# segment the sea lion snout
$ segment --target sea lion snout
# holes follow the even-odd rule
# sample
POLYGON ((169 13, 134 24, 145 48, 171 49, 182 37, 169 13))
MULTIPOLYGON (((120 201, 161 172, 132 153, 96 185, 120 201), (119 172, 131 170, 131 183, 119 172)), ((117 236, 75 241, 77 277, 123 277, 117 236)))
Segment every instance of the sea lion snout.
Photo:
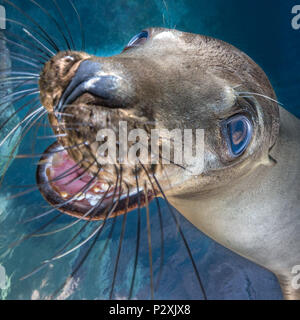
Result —
POLYGON ((63 112, 66 106, 77 103, 113 108, 123 108, 129 105, 133 97, 133 91, 132 84, 125 69, 118 62, 107 58, 91 56, 80 52, 66 52, 59 53, 49 61, 45 65, 40 79, 41 101, 48 111, 57 115, 63 112))

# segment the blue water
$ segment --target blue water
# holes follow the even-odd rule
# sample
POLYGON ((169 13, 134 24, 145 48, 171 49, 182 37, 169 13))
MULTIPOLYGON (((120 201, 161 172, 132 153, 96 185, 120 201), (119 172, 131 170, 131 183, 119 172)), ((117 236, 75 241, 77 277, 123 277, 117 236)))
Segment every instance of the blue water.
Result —
MULTIPOLYGON (((279 99, 289 111, 300 117, 299 98, 300 64, 299 60, 300 48, 299 38, 300 32, 291 28, 291 9, 294 1, 198 0, 150 0, 144 1, 130 0, 104 0, 84 1, 74 0, 82 18, 86 35, 87 51, 95 54, 108 56, 120 52, 129 39, 141 30, 150 26, 175 27, 179 30, 208 35, 224 40, 240 48, 261 65, 271 80, 279 99)), ((17 222, 40 213, 47 206, 37 191, 20 198, 6 200, 7 191, 13 193, 14 189, 5 188, 0 196, 0 294, 3 299, 22 299, 47 298, 61 285, 74 268, 87 249, 88 245, 57 262, 26 280, 19 281, 20 277, 29 272, 43 260, 49 258, 78 230, 79 226, 71 230, 47 237, 30 239, 13 248, 9 247, 12 242, 24 235, 33 232, 50 219, 50 217, 24 225, 17 222)), ((282 299, 278 283, 271 273, 229 251, 208 238, 179 215, 183 230, 189 242, 209 299, 282 299)), ((122 218, 117 218, 115 226, 111 220, 84 265, 76 275, 74 283, 63 291, 61 298, 78 299, 103 299, 108 298, 121 226, 122 218), (114 231, 108 242, 107 250, 101 255, 112 226, 114 231)), ((164 265, 161 281, 155 296, 159 299, 201 299, 202 295, 186 251, 174 224, 170 223, 170 214, 163 201, 161 201, 164 224, 164 244, 165 248, 164 265)), ((116 297, 121 299, 127 297, 133 268, 136 234, 136 213, 129 214, 115 291, 116 297)), ((139 299, 149 299, 149 272, 146 219, 144 210, 142 216, 142 237, 134 296, 139 299)), ((6 180, 9 185, 27 185, 34 184, 34 164, 36 160, 16 160, 10 168, 6 180)), ((151 219, 153 246, 154 274, 157 278, 160 261, 160 233, 156 205, 151 203, 151 219)), ((59 37, 53 23, 48 22, 46 18, 28 1, 15 0, 28 14, 35 17, 51 35, 59 37)), ((76 18, 65 0, 61 2, 67 22, 79 46, 80 36, 76 18)), ((54 230, 74 220, 66 216, 52 223, 48 230, 54 230)), ((36 143, 36 152, 43 152, 49 143, 41 140, 36 143)), ((21 15, 7 7, 7 17, 20 20, 21 15)), ((31 139, 27 138, 21 147, 20 153, 31 148, 31 139)), ((95 226, 91 226, 81 236, 81 240, 85 238, 95 226)), ((50 1, 41 1, 48 8, 50 1)), ((20 32, 9 25, 9 30, 20 32)))

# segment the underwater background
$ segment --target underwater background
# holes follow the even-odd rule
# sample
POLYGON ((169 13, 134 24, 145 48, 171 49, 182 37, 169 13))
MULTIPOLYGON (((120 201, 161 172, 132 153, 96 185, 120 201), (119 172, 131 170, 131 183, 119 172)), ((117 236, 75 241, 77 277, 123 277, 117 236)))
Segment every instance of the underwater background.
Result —
MULTIPOLYGON (((276 0, 271 1, 237 0, 106 0, 74 0, 82 21, 86 38, 86 51, 93 54, 108 56, 119 53, 130 39, 144 28, 158 26, 207 35, 227 41, 245 52, 263 68, 275 89, 279 100, 285 108, 299 117, 300 113, 299 99, 300 67, 300 30, 293 30, 291 9, 298 1, 276 0)), ((67 256, 59 260, 27 279, 20 281, 21 277, 30 272, 44 260, 49 258, 79 230, 80 224, 74 228, 46 237, 28 239, 15 247, 9 245, 23 236, 34 232, 52 217, 47 217, 24 224, 19 222, 37 215, 48 206, 37 191, 21 197, 7 199, 8 195, 16 193, 13 188, 8 186, 31 185, 35 183, 36 159, 16 159, 9 168, 0 194, 0 299, 47 299, 64 283, 88 249, 89 243, 67 256)), ((273 274, 224 248, 204 235, 178 214, 185 235, 190 246, 204 285, 208 299, 282 299, 280 288, 273 274)), ((108 222, 104 231, 87 259, 74 278, 73 282, 63 288, 58 297, 62 299, 108 299, 123 217, 121 217, 108 222)), ((202 294, 186 250, 164 201, 160 201, 163 215, 164 245, 164 261, 161 280, 155 294, 155 299, 203 299, 202 294)), ((129 214, 116 282, 114 299, 127 299, 129 291, 135 254, 137 216, 134 211, 129 214)), ((143 209, 140 252, 133 297, 137 299, 150 299, 150 289, 146 213, 143 209)), ((154 279, 156 280, 159 272, 161 245, 159 219, 155 203, 150 204, 153 247, 154 279)), ((27 0, 11 0, 38 21, 51 35, 57 35, 57 29, 37 7, 27 0)), ((76 43, 80 44, 80 32, 74 12, 66 0, 59 0, 60 6, 76 43)), ((0 0, 0 4, 5 6, 7 18, 27 22, 21 14, 0 0)), ((57 229, 74 220, 64 215, 51 224, 48 230, 57 229)), ((35 143, 35 153, 42 153, 51 142, 38 139, 35 143)), ((19 148, 20 154, 31 147, 33 137, 27 137, 19 148)), ((57 15, 50 0, 42 0, 41 4, 57 15)), ((7 30, 21 34, 19 29, 7 22, 7 30)), ((94 228, 90 225, 80 237, 81 242, 94 228)))

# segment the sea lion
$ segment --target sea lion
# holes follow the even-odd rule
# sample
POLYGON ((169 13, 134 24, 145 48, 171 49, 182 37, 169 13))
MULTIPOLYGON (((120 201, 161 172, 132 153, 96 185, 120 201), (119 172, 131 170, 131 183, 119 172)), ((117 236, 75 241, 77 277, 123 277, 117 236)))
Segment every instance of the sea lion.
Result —
MULTIPOLYGON (((103 219, 124 213, 127 209, 136 207, 139 197, 143 204, 158 196, 163 196, 190 221, 203 232, 226 247, 275 273, 280 282, 285 299, 300 299, 300 293, 292 285, 292 267, 300 263, 299 172, 300 149, 299 145, 300 121, 280 107, 268 78, 259 66, 243 52, 225 42, 205 36, 160 28, 150 28, 143 31, 132 39, 121 54, 107 58, 92 56, 82 52, 60 52, 45 64, 39 83, 41 102, 48 112, 50 121, 59 143, 50 147, 43 157, 37 172, 38 185, 46 200, 63 212, 86 219, 103 219), (130 129, 144 127, 148 133, 154 128, 205 129, 204 169, 201 174, 191 175, 188 165, 160 164, 135 167, 123 166, 120 176, 120 166, 100 166, 96 159, 96 151, 99 146, 96 136, 99 129, 107 126, 117 131, 117 124, 120 120, 128 122, 130 129), (68 188, 64 189, 57 181, 60 173, 75 167, 81 171, 81 177, 96 177, 96 190, 88 191, 90 200, 79 198, 75 199, 74 194, 88 182, 75 186, 76 177, 67 182, 68 188), (95 191, 101 192, 98 201, 107 191, 111 195, 95 211, 95 191), (137 188, 136 177, 140 180, 141 189, 137 188), (130 195, 125 206, 126 192, 130 195), (65 150, 59 155, 57 147, 65 150), (113 196, 112 186, 116 185, 113 196)), ((193 168, 199 164, 194 162, 193 168)))

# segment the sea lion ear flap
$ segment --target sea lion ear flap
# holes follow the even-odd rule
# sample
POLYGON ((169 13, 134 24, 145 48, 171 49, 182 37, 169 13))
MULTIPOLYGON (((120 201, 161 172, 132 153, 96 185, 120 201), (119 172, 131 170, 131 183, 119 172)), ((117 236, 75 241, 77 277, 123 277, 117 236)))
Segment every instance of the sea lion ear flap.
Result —
POLYGON ((275 166, 277 164, 277 160, 275 160, 270 154, 269 156, 269 162, 270 166, 275 166))
POLYGON ((268 158, 266 165, 270 167, 272 167, 276 165, 277 164, 277 160, 275 160, 269 153, 268 158))
POLYGON ((269 154, 268 154, 262 158, 262 160, 256 165, 262 165, 268 167, 273 167, 277 164, 277 160, 276 160, 269 154))

